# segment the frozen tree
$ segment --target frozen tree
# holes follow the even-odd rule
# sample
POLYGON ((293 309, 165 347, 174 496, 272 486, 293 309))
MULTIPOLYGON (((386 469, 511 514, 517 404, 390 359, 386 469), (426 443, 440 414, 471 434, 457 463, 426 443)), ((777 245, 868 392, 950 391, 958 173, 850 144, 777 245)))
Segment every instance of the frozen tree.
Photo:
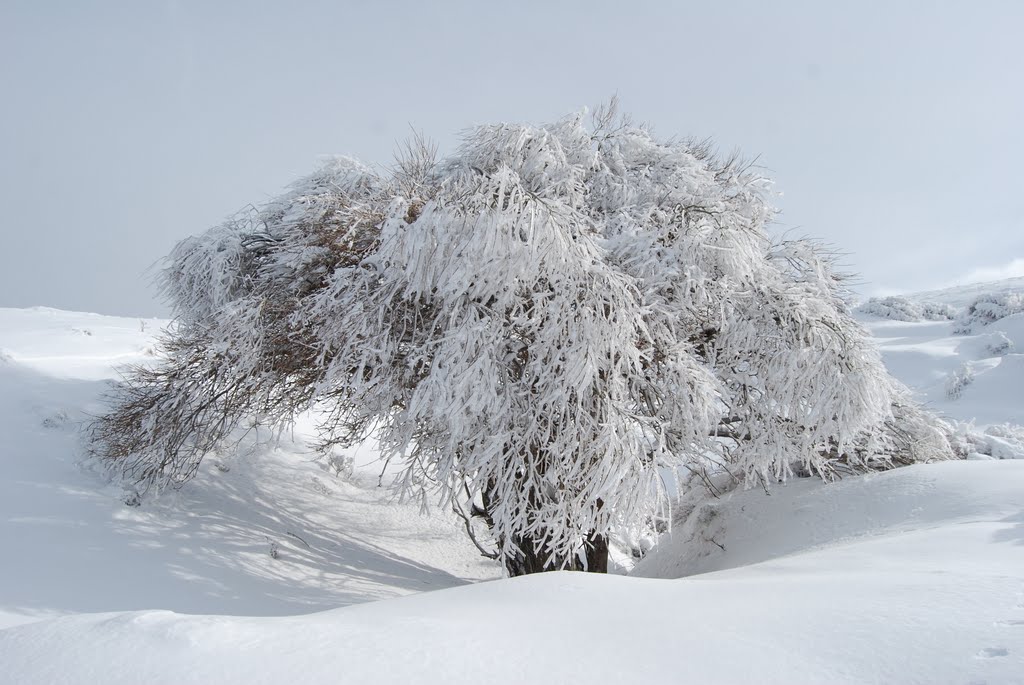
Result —
POLYGON ((834 474, 953 456, 940 425, 914 407, 849 313, 843 282, 826 253, 807 241, 773 242, 765 231, 775 212, 766 201, 767 180, 736 158, 719 159, 706 143, 663 141, 608 109, 598 111, 589 129, 582 114, 542 127, 503 124, 476 128, 451 158, 439 161, 430 147, 414 139, 391 172, 376 171, 349 160, 332 162, 262 209, 249 211, 175 247, 162 278, 177 317, 157 368, 136 370, 115 393, 116 406, 92 427, 95 452, 146 485, 173 485, 193 476, 202 458, 241 425, 287 426, 298 412, 317 409, 325 449, 375 436, 386 457, 404 465, 398 484, 404 492, 438 497, 467 518, 477 516, 488 524, 495 546, 490 552, 513 575, 553 569, 606 570, 609 536, 634 531, 665 512, 665 474, 679 468, 705 479, 728 472, 736 483, 765 483, 795 474, 834 474))

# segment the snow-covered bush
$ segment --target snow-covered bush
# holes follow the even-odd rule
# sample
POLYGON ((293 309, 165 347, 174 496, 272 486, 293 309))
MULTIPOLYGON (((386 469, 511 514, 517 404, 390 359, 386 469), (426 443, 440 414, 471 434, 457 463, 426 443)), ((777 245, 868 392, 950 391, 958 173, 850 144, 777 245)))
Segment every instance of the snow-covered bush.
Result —
POLYGON ((955 307, 946 303, 924 302, 920 304, 921 312, 921 319, 928 321, 952 321, 958 316, 959 310, 955 307))
POLYGON ((988 353, 994 356, 1004 356, 1012 352, 1014 348, 1014 343, 1006 333, 1002 331, 992 331, 985 337, 985 348, 988 353))
POLYGON ((974 381, 975 375, 970 363, 964 363, 955 371, 948 376, 945 387, 946 397, 951 400, 957 399, 962 395, 964 388, 974 381))
POLYGON ((858 307, 857 311, 863 314, 902 321, 920 321, 922 317, 921 308, 917 305, 904 298, 896 296, 888 297, 873 297, 858 307))
POLYGON ((1001 319, 1024 311, 1024 293, 1018 292, 997 292, 983 294, 975 299, 960 315, 956 320, 954 327, 954 333, 963 334, 971 334, 976 332, 981 328, 1001 319))
POLYGON ((956 309, 947 304, 927 302, 923 303, 917 303, 900 296, 879 297, 873 297, 858 307, 857 311, 863 314, 901 321, 914 322, 926 320, 930 321, 953 320, 956 316, 956 309))
POLYGON ((1024 426, 1009 424, 999 424, 988 426, 980 430, 970 423, 959 423, 951 437, 951 444, 956 452, 970 459, 1024 459, 1024 426))
POLYGON ((983 431, 987 439, 988 454, 998 459, 1024 459, 1024 426, 1006 423, 989 426, 983 431))
POLYGON ((425 144, 412 144, 397 168, 386 174, 345 159, 331 163, 258 211, 248 212, 174 248, 163 279, 179 323, 163 344, 163 366, 137 370, 116 393, 116 406, 92 427, 93 450, 145 484, 174 485, 194 475, 201 459, 249 418, 284 428, 300 410, 319 408, 324 451, 375 436, 385 457, 405 466, 398 483, 404 492, 439 497, 458 512, 486 521, 498 546, 492 552, 512 575, 559 568, 606 569, 608 540, 666 516, 665 469, 683 467, 708 482, 726 471, 734 481, 765 483, 797 473, 831 474, 954 456, 939 426, 912 405, 848 310, 843 277, 819 248, 806 241, 774 243, 765 231, 775 212, 763 198, 769 182, 736 158, 718 159, 706 144, 658 140, 649 131, 601 110, 589 130, 580 114, 544 127, 501 124, 473 130, 453 157, 439 162, 425 144))
POLYGON ((331 453, 326 455, 325 469, 336 477, 343 479, 349 479, 353 476, 355 465, 355 460, 353 456, 341 453, 331 453))

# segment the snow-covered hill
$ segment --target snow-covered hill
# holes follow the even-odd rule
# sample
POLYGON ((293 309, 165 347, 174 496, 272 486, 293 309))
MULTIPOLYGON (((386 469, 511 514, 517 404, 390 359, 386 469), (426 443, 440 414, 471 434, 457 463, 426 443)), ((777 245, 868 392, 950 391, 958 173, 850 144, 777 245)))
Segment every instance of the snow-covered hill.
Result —
POLYGON ((998 457, 1024 457, 1024 432, 1004 424, 1024 425, 1024 277, 871 301, 861 307, 860 321, 871 331, 891 372, 916 391, 919 400, 934 411, 950 420, 976 423, 974 439, 983 454, 998 457))
MULTIPOLYGON (((453 518, 442 511, 427 519, 377 486, 379 469, 369 448, 324 461, 304 446, 301 426, 293 441, 209 457, 199 478, 183 489, 135 507, 131 492, 108 482, 81 459, 77 424, 87 413, 101 410, 99 395, 115 363, 147 361, 160 323, 36 309, 0 311, 0 461, 6 468, 0 486, 0 628, 0 683, 557 682, 1024 683, 1024 461, 969 461, 924 465, 827 484, 807 478, 704 502, 660 542, 629 577, 562 573, 465 585, 499 576, 499 570, 478 555, 453 518)), ((891 369, 945 415, 987 426, 1024 421, 1021 324, 1014 315, 966 335, 953 335, 953 321, 901 321, 864 316, 891 369), (967 364, 974 376, 953 394, 950 379, 967 364), (996 331, 1010 340, 1010 347, 992 353, 996 331)), ((915 296, 914 301, 965 307, 979 295, 956 292, 915 296)))
POLYGON ((1001 280, 981 282, 960 285, 929 291, 910 293, 902 296, 909 300, 921 303, 932 302, 947 304, 956 309, 965 308, 982 296, 994 293, 1024 293, 1024 277, 1013 277, 1001 280))

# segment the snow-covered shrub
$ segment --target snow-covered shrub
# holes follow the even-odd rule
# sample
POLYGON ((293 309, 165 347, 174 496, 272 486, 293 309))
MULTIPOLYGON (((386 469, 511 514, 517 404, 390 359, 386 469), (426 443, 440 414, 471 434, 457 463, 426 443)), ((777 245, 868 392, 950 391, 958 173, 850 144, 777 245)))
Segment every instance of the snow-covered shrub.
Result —
POLYGON ((952 320, 956 317, 956 310, 951 305, 931 302, 917 303, 900 296, 891 296, 887 297, 873 297, 858 307, 857 311, 862 314, 901 321, 914 322, 925 320, 931 321, 952 320))
POLYGON ((45 428, 53 430, 66 428, 71 422, 71 417, 66 409, 61 409, 43 419, 42 424, 45 428))
POLYGON ((1024 459, 1024 427, 1014 424, 1005 423, 988 426, 983 433, 988 437, 988 454, 998 459, 1024 459))
POLYGON ((342 453, 331 453, 326 456, 326 470, 336 477, 343 479, 349 479, 354 475, 355 461, 353 456, 342 453))
POLYGON ((921 319, 929 321, 951 321, 956 319, 958 315, 958 308, 946 303, 924 302, 920 304, 921 314, 921 319))
POLYGON ((1001 319, 1024 311, 1024 293, 1018 292, 998 292, 984 294, 976 298, 960 315, 957 319, 954 326, 954 333, 963 334, 971 334, 976 332, 981 328, 1001 319))
POLYGON ((964 388, 974 381, 975 375, 971 365, 968 363, 964 363, 955 371, 948 376, 945 387, 946 397, 951 400, 957 399, 962 395, 964 388))
POLYGON ((966 458, 983 459, 1024 459, 1024 426, 1006 423, 988 426, 980 430, 970 423, 961 423, 956 426, 951 442, 955 451, 966 458))
POLYGON ((862 314, 902 321, 914 322, 922 320, 922 307, 902 297, 894 296, 887 297, 873 297, 859 306, 857 311, 862 314))
POLYGON ((1012 352, 1014 348, 1014 343, 1004 331, 992 331, 985 337, 985 348, 988 353, 994 356, 1003 356, 1012 352))
POLYGON ((822 250, 808 241, 773 242, 765 229, 775 213, 763 197, 769 182, 736 158, 718 159, 706 144, 658 140, 648 131, 601 111, 589 129, 579 114, 543 127, 504 124, 474 129, 454 156, 439 162, 426 145, 413 145, 395 171, 384 173, 345 159, 328 165, 261 209, 246 213, 174 248, 163 280, 178 317, 163 344, 163 366, 136 370, 116 392, 115 408, 92 427, 93 450, 145 484, 175 485, 194 475, 203 457, 246 421, 284 427, 299 411, 318 406, 325 452, 375 435, 384 457, 405 466, 398 483, 404 492, 440 499, 458 512, 485 521, 498 545, 492 553, 512 575, 559 568, 606 570, 609 538, 633 539, 646 522, 667 517, 663 472, 681 467, 709 482, 726 471, 733 481, 768 483, 795 473, 833 474, 954 456, 939 427, 910 402, 848 310, 845 281, 822 250))

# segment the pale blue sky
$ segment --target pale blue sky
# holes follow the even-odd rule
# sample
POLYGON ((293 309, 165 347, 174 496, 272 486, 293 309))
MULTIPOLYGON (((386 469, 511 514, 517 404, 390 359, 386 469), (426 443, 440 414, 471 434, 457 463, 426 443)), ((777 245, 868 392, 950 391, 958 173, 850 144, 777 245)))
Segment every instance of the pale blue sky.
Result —
POLYGON ((143 272, 183 237, 201 231, 243 206, 269 199, 328 154, 347 154, 384 164, 412 125, 451 151, 462 128, 503 120, 542 123, 618 94, 624 108, 665 135, 712 136, 721 148, 759 157, 783 194, 780 230, 822 238, 848 254, 844 261, 861 274, 864 292, 921 289, 1024 268, 1024 2, 652 3, 33 2, 0 0, 0 236, 0 307, 37 305, 138 316, 165 313, 143 272))

